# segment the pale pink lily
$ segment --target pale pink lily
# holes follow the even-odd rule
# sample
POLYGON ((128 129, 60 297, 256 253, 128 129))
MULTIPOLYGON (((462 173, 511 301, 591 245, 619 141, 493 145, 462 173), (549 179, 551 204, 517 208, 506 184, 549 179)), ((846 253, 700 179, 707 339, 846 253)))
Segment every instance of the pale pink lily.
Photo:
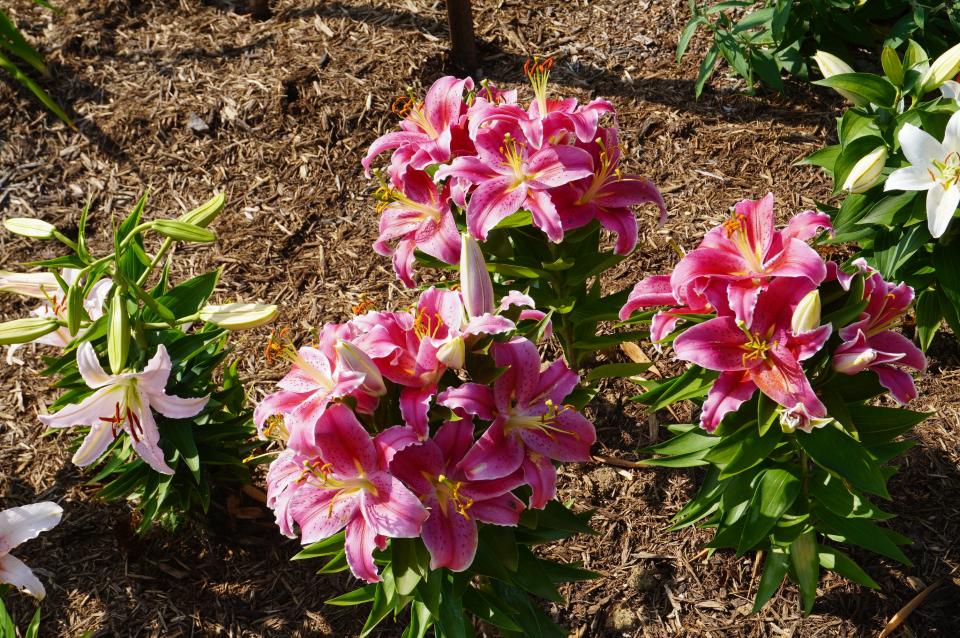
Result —
POLYGON ((27 565, 9 553, 14 548, 26 541, 36 538, 41 532, 48 531, 60 522, 63 512, 60 506, 52 502, 41 502, 23 506, 10 508, 0 512, 0 582, 9 584, 40 600, 45 597, 45 588, 27 565))
POLYGON ((401 190, 381 189, 379 236, 374 245, 374 251, 384 256, 392 256, 394 269, 400 279, 409 287, 414 287, 412 275, 414 260, 414 250, 418 249, 446 263, 455 264, 459 258, 459 233, 450 208, 449 184, 440 192, 430 176, 425 172, 408 168, 403 175, 401 190))
POLYGON ((798 303, 813 287, 808 285, 804 287, 789 278, 777 278, 761 293, 749 323, 735 316, 721 316, 690 327, 675 339, 673 345, 677 358, 721 373, 708 393, 701 416, 701 427, 710 432, 714 431, 724 416, 752 397, 758 388, 769 398, 789 410, 802 406, 809 418, 826 417, 826 409, 815 393, 800 364, 821 349, 831 334, 831 326, 827 325, 797 334, 791 328, 792 315, 798 303))
POLYGON ((471 480, 489 480, 507 477, 522 468, 525 482, 532 488, 530 507, 542 508, 556 495, 556 469, 551 461, 580 462, 588 460, 590 448, 597 437, 593 425, 575 409, 562 403, 578 384, 578 376, 561 361, 556 361, 541 371, 541 358, 535 345, 527 339, 517 337, 506 343, 493 343, 492 350, 496 366, 508 368, 490 387, 470 382, 444 391, 436 401, 461 416, 472 415, 492 423, 460 462, 464 475, 471 480))
POLYGON ((438 78, 427 92, 424 101, 419 103, 411 99, 396 110, 404 118, 400 125, 401 130, 384 135, 374 141, 361 163, 369 178, 372 160, 382 152, 393 149, 399 149, 393 156, 391 173, 401 174, 408 164, 419 171, 432 164, 444 163, 450 160, 454 131, 467 107, 463 98, 464 90, 470 91, 475 87, 471 78, 461 79, 450 76, 438 78))
POLYGON ((663 198, 652 182, 637 175, 623 175, 619 169, 621 150, 615 128, 601 128, 598 132, 596 139, 580 146, 590 152, 593 162, 594 175, 561 187, 553 195, 565 232, 581 227, 596 219, 602 227, 617 235, 615 253, 622 255, 630 254, 636 246, 638 234, 637 220, 632 208, 647 203, 654 203, 660 210, 660 224, 665 222, 667 213, 663 198))
POLYGON ((336 403, 323 413, 317 426, 316 441, 321 456, 305 467, 300 483, 288 504, 290 514, 300 527, 302 543, 308 544, 330 537, 346 527, 345 547, 347 563, 355 576, 372 583, 380 580, 373 558, 374 548, 385 549, 387 538, 413 538, 418 536, 428 513, 417 497, 396 478, 388 472, 375 443, 348 407, 336 403))
POLYGON ((522 473, 518 471, 507 477, 484 481, 470 481, 458 464, 474 443, 472 423, 469 419, 461 422, 449 422, 440 427, 434 437, 418 445, 408 447, 396 454, 390 464, 390 471, 416 493, 431 514, 422 527, 421 537, 431 557, 430 569, 448 568, 453 571, 463 571, 473 563, 478 541, 477 521, 506 526, 517 526, 524 504, 511 491, 524 483, 522 473))
POLYGON ((516 127, 498 123, 479 132, 476 140, 477 156, 459 157, 437 171, 435 179, 459 178, 475 185, 467 206, 467 224, 471 235, 480 240, 485 240, 490 230, 507 217, 523 209, 531 210, 534 224, 546 233, 552 242, 561 242, 563 235, 562 223, 549 193, 552 188, 592 175, 591 160, 588 152, 573 146, 547 145, 538 150, 533 150, 516 127))
POLYGON ((926 366, 926 358, 918 347, 904 336, 889 329, 901 319, 912 303, 914 296, 914 290, 905 284, 894 285, 884 281, 880 273, 861 263, 859 267, 866 275, 864 293, 868 305, 857 321, 840 329, 839 334, 844 341, 836 350, 834 356, 834 367, 841 373, 853 375, 868 369, 876 373, 882 385, 890 391, 892 397, 902 405, 918 396, 911 374, 901 368, 923 370, 926 366))
POLYGON ((914 125, 907 123, 899 130, 898 137, 902 152, 911 165, 896 170, 889 175, 885 183, 884 190, 927 191, 925 203, 929 230, 932 237, 938 238, 943 235, 954 216, 960 203, 960 111, 952 115, 947 124, 942 142, 914 125))
POLYGON ((79 403, 68 405, 52 415, 41 415, 40 419, 47 427, 62 428, 77 426, 90 426, 90 431, 73 457, 73 462, 82 468, 98 460, 122 430, 130 436, 133 448, 146 463, 157 472, 170 475, 175 472, 167 464, 159 444, 160 435, 152 410, 168 418, 181 419, 193 417, 200 413, 208 401, 208 397, 186 398, 166 394, 165 388, 173 365, 164 345, 158 345, 156 352, 141 372, 125 372, 115 375, 106 374, 90 342, 84 342, 77 348, 77 364, 84 383, 96 391, 79 403))
POLYGON ((822 258, 805 242, 822 229, 832 229, 829 217, 825 214, 808 211, 794 216, 782 231, 775 230, 773 198, 772 192, 760 200, 744 200, 735 205, 733 216, 723 224, 709 231, 698 248, 685 255, 677 265, 671 277, 671 285, 677 299, 689 299, 702 295, 715 278, 729 283, 728 294, 729 304, 744 320, 749 321, 750 314, 764 283, 775 277, 802 278, 814 287, 826 278, 826 268, 822 258))

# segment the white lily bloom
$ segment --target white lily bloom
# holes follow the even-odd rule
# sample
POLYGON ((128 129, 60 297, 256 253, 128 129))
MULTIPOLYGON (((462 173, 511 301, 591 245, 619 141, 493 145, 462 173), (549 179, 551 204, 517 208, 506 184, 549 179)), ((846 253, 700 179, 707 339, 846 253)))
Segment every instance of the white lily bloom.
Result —
POLYGON ((960 83, 952 80, 947 80, 940 87, 941 94, 947 99, 951 99, 959 103, 960 103, 960 83))
POLYGON ((60 506, 52 502, 42 502, 0 511, 0 582, 7 583, 41 600, 45 597, 45 588, 29 567, 20 560, 9 554, 11 550, 26 541, 35 538, 42 532, 50 530, 60 522, 63 511, 60 506))
POLYGON ((158 441, 160 437, 153 410, 167 417, 177 419, 193 417, 201 412, 210 397, 188 398, 166 395, 165 388, 173 365, 164 345, 159 345, 155 354, 141 372, 126 372, 116 375, 108 375, 103 369, 91 344, 84 341, 77 350, 78 368, 85 383, 96 391, 80 403, 66 406, 55 414, 39 416, 47 427, 61 428, 83 425, 90 427, 90 431, 73 457, 73 463, 82 467, 97 461, 122 430, 131 437, 133 447, 142 459, 157 472, 168 475, 175 473, 166 463, 158 441))
POLYGON ((898 136, 903 153, 911 165, 894 171, 887 179, 884 190, 927 191, 926 208, 929 229, 932 236, 937 239, 944 234, 960 203, 960 118, 960 112, 956 112, 950 119, 947 125, 943 141, 938 141, 928 133, 911 124, 904 124, 898 136))

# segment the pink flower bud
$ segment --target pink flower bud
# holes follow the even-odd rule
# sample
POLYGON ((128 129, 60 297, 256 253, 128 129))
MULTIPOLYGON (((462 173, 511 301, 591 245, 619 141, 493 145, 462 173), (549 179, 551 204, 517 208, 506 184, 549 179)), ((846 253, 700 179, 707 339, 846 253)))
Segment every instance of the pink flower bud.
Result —
POLYGON ((469 317, 477 317, 494 311, 494 297, 492 281, 486 268, 486 264, 478 242, 468 234, 464 232, 462 239, 460 261, 460 284, 463 303, 469 317))

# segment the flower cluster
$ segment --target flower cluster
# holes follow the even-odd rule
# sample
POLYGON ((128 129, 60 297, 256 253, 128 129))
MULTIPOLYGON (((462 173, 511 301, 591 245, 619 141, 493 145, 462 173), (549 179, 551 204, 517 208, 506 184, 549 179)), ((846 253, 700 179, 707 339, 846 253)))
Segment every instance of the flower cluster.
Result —
MULTIPOLYGON (((680 359, 720 373, 707 395, 699 423, 712 433, 726 415, 753 397, 757 389, 781 406, 781 423, 785 429, 808 431, 827 422, 827 410, 814 389, 803 364, 823 349, 835 328, 830 324, 820 325, 820 288, 825 282, 836 281, 847 291, 854 276, 827 262, 806 243, 822 230, 832 230, 828 216, 808 210, 793 217, 784 229, 775 230, 772 193, 760 200, 745 200, 735 205, 731 218, 706 234, 699 247, 684 256, 670 276, 656 275, 637 283, 619 315, 625 320, 639 307, 672 306, 653 315, 651 334, 655 342, 663 342, 683 319, 700 321, 673 338, 674 353, 680 359)), ((905 402, 916 395, 911 375, 896 366, 921 369, 926 365, 922 352, 907 339, 887 329, 902 317, 912 301, 913 291, 907 285, 892 286, 863 262, 855 263, 864 279, 862 312, 839 330, 840 343, 834 350, 833 367, 836 372, 853 375, 870 368, 897 401, 905 402)))
POLYGON ((477 243, 465 235, 460 248, 462 267, 459 290, 430 288, 422 292, 415 307, 403 312, 368 311, 345 323, 324 325, 315 344, 298 348, 270 341, 268 356, 281 356, 293 362, 289 372, 255 410, 255 422, 262 437, 285 440, 286 449, 273 461, 268 474, 268 505, 274 509, 280 531, 292 537, 297 526, 304 544, 326 539, 345 529, 345 556, 353 574, 369 582, 380 581, 372 552, 385 548, 389 538, 421 538, 431 556, 430 567, 462 571, 472 564, 478 541, 477 522, 515 526, 524 507, 542 508, 556 495, 556 461, 586 461, 595 436, 593 425, 565 401, 580 381, 561 360, 544 367, 536 345, 519 332, 516 321, 539 318, 526 296, 514 291, 495 308, 492 285, 477 243), (524 485, 530 491, 525 503, 513 492, 524 485))
POLYGON ((393 111, 403 118, 399 130, 380 137, 371 146, 362 163, 368 174, 373 160, 384 151, 392 151, 386 179, 377 194, 381 216, 376 252, 392 257, 396 274, 411 288, 415 249, 451 265, 458 261, 459 241, 458 222, 477 240, 486 240, 490 231, 513 214, 528 210, 534 223, 553 243, 562 241, 565 231, 580 228, 595 220, 617 236, 616 253, 629 254, 637 242, 637 222, 631 207, 652 202, 660 208, 662 221, 667 213, 662 198, 652 183, 640 176, 623 174, 619 166, 622 153, 616 124, 601 126, 603 116, 615 117, 613 105, 602 99, 580 105, 575 98, 549 99, 547 85, 553 59, 533 60, 524 67, 535 95, 526 109, 519 104, 516 91, 502 91, 486 83, 476 91, 472 80, 442 77, 431 86, 422 102, 412 98, 398 100, 393 111))

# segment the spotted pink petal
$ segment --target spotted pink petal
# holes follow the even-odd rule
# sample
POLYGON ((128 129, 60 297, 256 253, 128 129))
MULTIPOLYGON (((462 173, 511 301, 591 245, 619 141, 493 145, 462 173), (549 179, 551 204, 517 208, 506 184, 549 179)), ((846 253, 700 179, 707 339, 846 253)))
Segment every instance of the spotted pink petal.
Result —
POLYGON ((354 516, 346 526, 345 547, 346 559, 352 573, 358 578, 370 583, 375 583, 381 581, 373 557, 374 548, 377 548, 377 534, 374 528, 370 525, 360 516, 354 516))
POLYGON ((460 466, 469 480, 488 480, 501 478, 510 475, 520 467, 524 458, 524 447, 517 437, 505 435, 504 426, 502 420, 496 420, 491 425, 481 436, 460 462, 460 466))
POLYGON ((377 533, 390 538, 411 538, 419 536, 422 524, 428 518, 428 513, 416 496, 396 478, 385 472, 377 472, 368 475, 367 479, 372 485, 374 489, 361 491, 361 511, 365 520, 377 533))
POLYGON ((422 534, 423 542, 430 554, 430 570, 445 568, 455 572, 464 571, 472 564, 476 553, 478 539, 476 522, 468 516, 464 516, 449 504, 445 510, 435 498, 427 501, 427 505, 430 509, 430 516, 423 525, 422 534))
POLYGON ((673 346, 678 358, 693 363, 710 370, 725 371, 741 370, 745 368, 743 347, 748 339, 732 317, 718 317, 689 328, 675 339, 673 346))
POLYGON ((700 426, 708 432, 713 432, 718 426, 725 415, 738 409, 740 405, 752 397, 757 388, 747 371, 732 371, 721 373, 711 388, 704 403, 700 419, 700 426))
POLYGON ((532 492, 528 504, 531 509, 543 509, 548 502, 556 498, 556 469, 551 460, 533 453, 525 458, 522 465, 526 482, 530 487, 532 492))
POLYGON ((333 468, 334 472, 343 477, 357 476, 362 472, 369 472, 377 470, 377 451, 370 436, 351 410, 343 404, 333 404, 323 414, 316 426, 316 445, 320 449, 323 460, 333 468))
POLYGON ((452 410, 460 416, 472 415, 488 421, 493 419, 496 409, 491 389, 485 385, 473 383, 464 383, 459 386, 447 388, 437 397, 437 403, 452 410))
POLYGON ((673 294, 670 275, 655 275, 646 278, 637 283, 629 294, 627 302, 619 312, 619 318, 623 321, 627 320, 633 312, 639 309, 654 306, 671 306, 676 305, 677 301, 673 294))
POLYGON ((480 501, 475 501, 469 512, 477 521, 503 526, 518 526, 520 515, 525 508, 523 502, 513 494, 505 493, 496 497, 480 501))

